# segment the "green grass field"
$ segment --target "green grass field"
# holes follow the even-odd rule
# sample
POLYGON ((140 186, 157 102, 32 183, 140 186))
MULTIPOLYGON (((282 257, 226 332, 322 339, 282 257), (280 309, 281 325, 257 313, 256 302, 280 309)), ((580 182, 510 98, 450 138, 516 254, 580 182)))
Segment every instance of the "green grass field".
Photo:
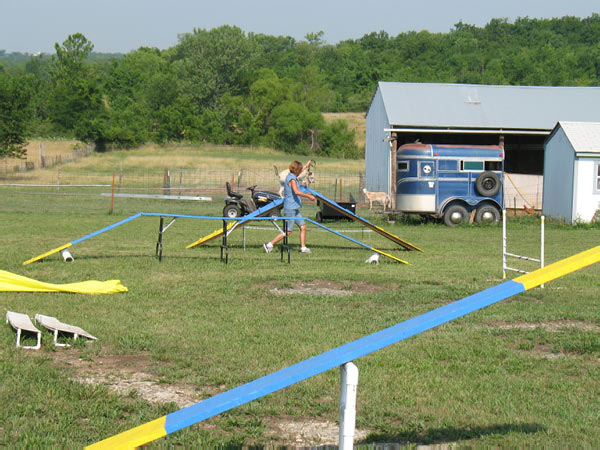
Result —
MULTIPOLYGON (((357 212, 423 249, 425 253, 409 252, 346 221, 327 225, 412 263, 406 266, 383 258, 378 266, 364 263, 370 252, 338 237, 309 228, 308 242, 313 254, 298 254, 298 233, 293 233, 291 265, 280 261, 278 251, 266 255, 260 245, 277 233, 260 222, 246 232, 244 250, 241 230, 232 234, 229 265, 220 262, 220 241, 186 251, 185 246, 220 226, 220 222, 179 219, 165 232, 163 262, 154 257, 159 218, 142 218, 71 247, 75 262, 66 264, 57 254, 25 267, 22 262, 141 211, 220 216, 223 200, 201 203, 180 201, 117 199, 111 215, 109 198, 52 191, 1 188, 0 237, 3 270, 50 283, 118 279, 129 289, 128 293, 96 296, 61 293, 0 293, 0 310, 49 315, 82 327, 100 339, 94 343, 77 342, 72 348, 53 349, 51 333, 45 331, 40 352, 15 349, 15 332, 7 325, 0 328, 0 447, 82 447, 195 402, 502 282, 501 227, 451 227, 405 219, 390 225, 364 208, 357 212)), ((597 447, 600 443, 600 306, 598 302, 600 265, 595 265, 380 351, 356 361, 360 371, 357 416, 358 443, 451 444, 480 447, 597 447)), ((333 370, 154 442, 151 446, 226 447, 334 444, 313 429, 336 426, 339 390, 339 371, 333 370), (304 430, 301 438, 289 430, 304 430)), ((546 231, 546 261, 550 263, 600 244, 600 226, 573 227, 549 222, 546 231)), ((539 255, 539 224, 536 218, 510 218, 509 251, 532 256, 539 255)), ((314 218, 316 206, 306 205, 304 214, 314 218)), ((513 263, 529 270, 536 267, 530 263, 513 263)))

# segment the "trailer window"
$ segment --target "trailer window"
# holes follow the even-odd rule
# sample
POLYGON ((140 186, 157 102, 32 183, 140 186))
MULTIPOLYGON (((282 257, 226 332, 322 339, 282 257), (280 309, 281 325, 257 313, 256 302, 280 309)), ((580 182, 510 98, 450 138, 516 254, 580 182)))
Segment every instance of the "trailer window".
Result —
POLYGON ((397 170, 400 171, 408 171, 409 169, 409 162, 407 161, 401 161, 397 162, 397 170))
POLYGON ((500 161, 485 161, 485 170, 488 171, 501 171, 502 169, 502 162, 500 161))
POLYGON ((457 161, 455 160, 444 160, 440 159, 438 162, 438 167, 440 171, 454 171, 454 173, 457 169, 457 161))
POLYGON ((482 161, 461 161, 461 170, 464 171, 482 171, 484 168, 484 162, 482 161))

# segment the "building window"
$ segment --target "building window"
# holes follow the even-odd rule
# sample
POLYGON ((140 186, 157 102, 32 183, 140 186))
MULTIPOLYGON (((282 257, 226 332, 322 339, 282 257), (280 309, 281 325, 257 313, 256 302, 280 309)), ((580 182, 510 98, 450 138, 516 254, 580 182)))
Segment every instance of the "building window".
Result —
POLYGON ((409 162, 407 161, 401 161, 397 162, 397 170, 403 172, 405 172, 409 170, 409 162))
POLYGON ((595 185, 594 193, 599 194, 600 194, 600 161, 596 161, 595 164, 595 168, 594 172, 595 174, 594 187, 595 185))

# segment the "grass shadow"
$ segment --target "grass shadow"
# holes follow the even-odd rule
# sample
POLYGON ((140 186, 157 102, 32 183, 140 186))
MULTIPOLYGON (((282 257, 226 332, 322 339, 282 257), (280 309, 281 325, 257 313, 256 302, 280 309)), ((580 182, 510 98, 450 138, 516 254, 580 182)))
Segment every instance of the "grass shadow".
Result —
MULTIPOLYGON (((356 444, 357 448, 374 448, 373 446, 378 443, 397 443, 403 446, 410 444, 427 445, 433 445, 451 443, 459 441, 466 441, 479 438, 486 436, 500 436, 513 433, 532 434, 546 431, 545 427, 539 424, 531 423, 524 423, 520 424, 499 424, 487 426, 461 427, 448 427, 438 428, 420 431, 414 430, 397 433, 377 433, 369 434, 365 440, 356 444)), ((386 445, 386 449, 391 448, 386 445)))

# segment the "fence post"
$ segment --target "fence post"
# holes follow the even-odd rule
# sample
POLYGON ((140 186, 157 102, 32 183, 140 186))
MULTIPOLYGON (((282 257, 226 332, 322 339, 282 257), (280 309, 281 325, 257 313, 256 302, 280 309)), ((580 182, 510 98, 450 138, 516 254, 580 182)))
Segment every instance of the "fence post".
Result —
POLYGON ((351 361, 340 366, 340 378, 341 384, 340 388, 339 411, 339 444, 338 448, 341 450, 351 450, 353 447, 355 430, 356 408, 356 399, 358 380, 358 367, 351 361))
POLYGON ((506 209, 502 209, 502 237, 503 235, 502 242, 502 261, 503 279, 506 279, 506 245, 507 241, 506 230, 506 209))
POLYGON ((163 191, 164 195, 169 195, 170 193, 170 173, 168 168, 165 168, 165 170, 163 180, 163 191))

